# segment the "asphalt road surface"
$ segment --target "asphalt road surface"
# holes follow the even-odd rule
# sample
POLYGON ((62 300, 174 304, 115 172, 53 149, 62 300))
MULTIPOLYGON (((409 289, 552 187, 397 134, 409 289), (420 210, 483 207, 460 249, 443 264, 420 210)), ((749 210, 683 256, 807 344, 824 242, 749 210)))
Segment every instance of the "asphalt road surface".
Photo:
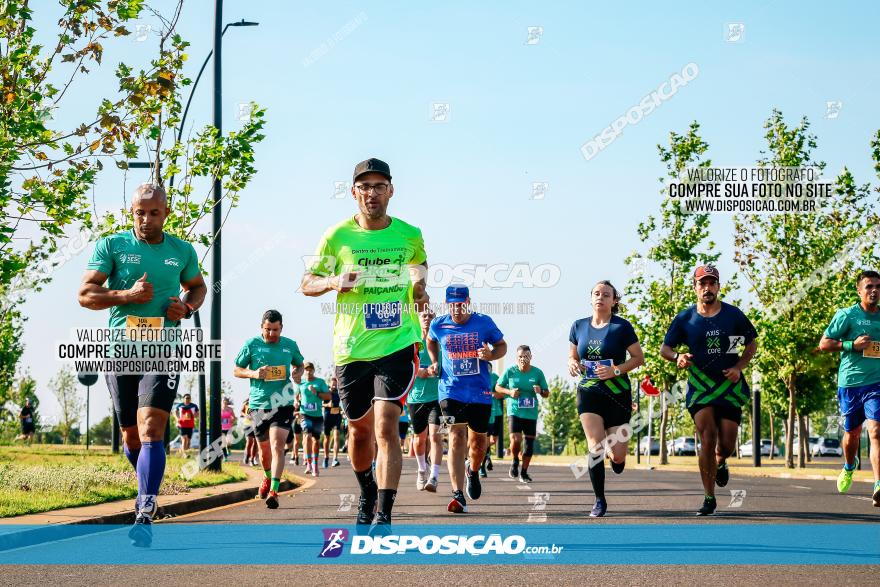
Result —
MULTIPOLYGON (((470 513, 456 515, 445 511, 451 492, 445 467, 441 471, 441 483, 436 495, 415 490, 415 460, 404 458, 404 471, 393 517, 395 524, 559 524, 574 525, 641 524, 821 524, 876 523, 880 541, 880 508, 871 507, 868 483, 855 483, 849 495, 838 495, 833 481, 760 478, 732 476, 727 488, 717 490, 719 508, 715 516, 700 518, 693 514, 703 498, 698 474, 628 469, 620 476, 607 472, 606 484, 609 513, 604 519, 590 519, 587 515, 593 502, 587 474, 577 480, 569 467, 533 466, 530 471, 534 481, 527 486, 507 477, 507 464, 498 462, 485 483, 481 500, 469 503, 470 513)), ((873 584, 878 581, 879 565, 701 565, 696 552, 693 565, 332 565, 264 565, 188 566, 180 569, 167 565, 96 566, 74 565, 7 566, 0 576, 0 584, 61 583, 72 585, 119 584, 179 585, 182 577, 205 577, 207 573, 225 584, 269 584, 292 581, 314 585, 348 585, 355 581, 366 584, 425 585, 431 584, 526 585, 571 584, 583 585, 706 584, 773 585, 788 584, 873 584)), ((268 510, 261 500, 225 507, 162 522, 197 524, 313 524, 335 526, 352 524, 355 516, 357 485, 346 460, 341 467, 320 470, 321 476, 308 486, 281 496, 278 510, 268 510)), ((302 475, 302 468, 291 468, 293 472, 302 475)))

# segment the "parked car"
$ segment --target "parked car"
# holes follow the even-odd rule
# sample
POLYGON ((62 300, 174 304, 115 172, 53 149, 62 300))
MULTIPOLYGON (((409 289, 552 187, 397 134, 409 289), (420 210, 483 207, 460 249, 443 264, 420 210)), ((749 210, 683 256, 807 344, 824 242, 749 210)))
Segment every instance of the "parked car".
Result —
MULTIPOLYGON (((742 457, 749 457, 753 456, 752 440, 748 440, 740 446, 740 453, 742 457)), ((761 456, 770 456, 771 447, 772 443, 770 439, 761 439, 761 447, 760 452, 761 456)), ((781 454, 780 447, 776 446, 776 453, 778 457, 781 454)))
MULTIPOLYGON (((660 455, 660 444, 659 439, 655 438, 651 438, 650 450, 652 455, 660 455)), ((648 436, 641 439, 639 447, 640 452, 643 456, 648 454, 648 436)))
POLYGON ((828 438, 819 438, 819 440, 812 449, 811 454, 814 456, 842 456, 843 454, 842 448, 839 440, 828 438))
POLYGON ((667 442, 667 449, 668 453, 677 456, 687 455, 691 456, 695 456, 697 447, 693 437, 679 437, 667 442))

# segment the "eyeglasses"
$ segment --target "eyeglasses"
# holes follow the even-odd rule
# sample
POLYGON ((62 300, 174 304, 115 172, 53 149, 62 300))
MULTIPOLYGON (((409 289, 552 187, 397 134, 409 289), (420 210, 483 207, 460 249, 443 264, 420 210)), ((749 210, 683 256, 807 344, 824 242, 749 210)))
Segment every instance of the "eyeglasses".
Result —
POLYGON ((364 195, 368 194, 371 188, 376 195, 384 195, 387 191, 390 185, 389 183, 379 183, 375 184, 356 184, 355 186, 360 194, 364 195))

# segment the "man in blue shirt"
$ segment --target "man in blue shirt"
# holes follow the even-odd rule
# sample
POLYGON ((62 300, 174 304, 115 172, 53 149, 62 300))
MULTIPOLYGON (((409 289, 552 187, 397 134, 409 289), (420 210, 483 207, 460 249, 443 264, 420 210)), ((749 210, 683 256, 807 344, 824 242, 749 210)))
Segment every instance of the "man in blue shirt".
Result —
POLYGON ((699 458, 700 471, 705 493, 703 504, 697 515, 711 515, 717 506, 714 493, 714 484, 724 488, 730 478, 726 460, 733 452, 741 419, 742 406, 749 400, 749 384, 740 376, 757 350, 757 332, 742 310, 719 300, 720 280, 718 269, 711 265, 703 265, 696 269, 693 280, 697 303, 678 314, 668 329, 661 350, 662 358, 676 363, 678 369, 688 369, 688 385, 686 404, 701 437, 702 447, 699 458), (673 349, 681 344, 687 346, 687 352, 677 352, 673 349))
POLYGON ((471 311, 468 287, 453 284, 446 289, 446 302, 450 308, 449 314, 439 317, 431 323, 427 338, 427 348, 432 362, 431 371, 439 374, 439 397, 442 414, 449 426, 449 451, 447 460, 454 497, 446 509, 454 513, 463 513, 468 511, 461 482, 467 473, 467 496, 475 500, 481 496, 479 469, 486 453, 486 435, 492 407, 493 394, 489 370, 489 361, 497 360, 506 354, 507 345, 501 332, 489 316, 471 311), (465 455, 469 457, 469 465, 465 471, 465 455))

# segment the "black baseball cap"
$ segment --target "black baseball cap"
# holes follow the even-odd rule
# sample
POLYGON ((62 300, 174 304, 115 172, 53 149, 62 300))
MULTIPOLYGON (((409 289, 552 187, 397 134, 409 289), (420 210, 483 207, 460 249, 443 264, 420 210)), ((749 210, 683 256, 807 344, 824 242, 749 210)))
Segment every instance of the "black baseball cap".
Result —
POLYGON ((354 170, 353 177, 353 181, 357 181, 358 177, 367 173, 378 173, 383 175, 390 181, 392 178, 389 165, 383 161, 376 158, 370 158, 357 164, 354 170))

